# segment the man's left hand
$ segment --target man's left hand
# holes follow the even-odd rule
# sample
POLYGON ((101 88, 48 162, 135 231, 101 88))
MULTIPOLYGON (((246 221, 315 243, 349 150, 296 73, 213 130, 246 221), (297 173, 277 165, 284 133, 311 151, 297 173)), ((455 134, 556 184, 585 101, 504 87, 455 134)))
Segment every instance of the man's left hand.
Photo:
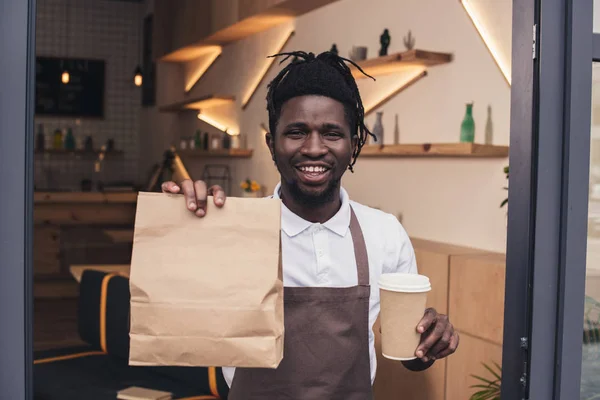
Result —
POLYGON ((447 315, 439 314, 432 308, 428 308, 423 317, 417 326, 417 332, 421 333, 421 341, 414 354, 425 363, 431 362, 449 356, 455 352, 459 344, 459 336, 450 322, 447 315))

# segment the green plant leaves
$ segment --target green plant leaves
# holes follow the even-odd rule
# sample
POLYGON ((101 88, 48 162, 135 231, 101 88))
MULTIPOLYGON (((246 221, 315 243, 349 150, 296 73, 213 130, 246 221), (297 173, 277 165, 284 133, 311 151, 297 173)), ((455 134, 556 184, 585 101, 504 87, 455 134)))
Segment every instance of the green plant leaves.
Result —
POLYGON ((501 386, 501 379, 502 368, 495 362, 493 362, 493 368, 482 362, 483 367, 492 375, 492 378, 487 378, 476 375, 470 375, 480 383, 469 386, 474 389, 479 389, 470 398, 470 400, 500 400, 501 386))

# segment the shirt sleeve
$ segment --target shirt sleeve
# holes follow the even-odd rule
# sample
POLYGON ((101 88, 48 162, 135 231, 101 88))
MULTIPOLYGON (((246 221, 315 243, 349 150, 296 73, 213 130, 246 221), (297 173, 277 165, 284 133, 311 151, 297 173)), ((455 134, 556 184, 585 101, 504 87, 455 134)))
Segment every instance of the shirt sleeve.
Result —
POLYGON ((395 216, 390 215, 390 231, 387 237, 387 254, 386 261, 384 265, 384 273, 413 273, 417 275, 418 271, 414 249, 407 233, 404 228, 395 216))

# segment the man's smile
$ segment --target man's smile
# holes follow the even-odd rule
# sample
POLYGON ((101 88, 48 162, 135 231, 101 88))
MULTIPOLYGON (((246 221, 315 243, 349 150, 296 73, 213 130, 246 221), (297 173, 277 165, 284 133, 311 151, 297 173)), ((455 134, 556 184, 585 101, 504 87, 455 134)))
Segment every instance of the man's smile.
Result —
POLYGON ((325 183, 329 178, 331 168, 329 165, 322 163, 301 163, 303 164, 296 165, 295 168, 298 172, 299 180, 308 185, 319 185, 325 183))

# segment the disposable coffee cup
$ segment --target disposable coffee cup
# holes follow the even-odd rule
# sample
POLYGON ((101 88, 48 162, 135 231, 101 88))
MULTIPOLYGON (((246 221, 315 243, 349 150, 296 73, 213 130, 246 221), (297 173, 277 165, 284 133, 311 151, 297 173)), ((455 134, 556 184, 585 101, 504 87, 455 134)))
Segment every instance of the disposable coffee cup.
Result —
POLYGON ((383 356, 389 359, 405 361, 415 359, 415 352, 420 342, 420 335, 417 331, 417 325, 423 317, 426 307, 427 295, 431 288, 430 279, 423 275, 403 273, 390 273, 381 275, 379 280, 380 298, 381 343, 383 356))

